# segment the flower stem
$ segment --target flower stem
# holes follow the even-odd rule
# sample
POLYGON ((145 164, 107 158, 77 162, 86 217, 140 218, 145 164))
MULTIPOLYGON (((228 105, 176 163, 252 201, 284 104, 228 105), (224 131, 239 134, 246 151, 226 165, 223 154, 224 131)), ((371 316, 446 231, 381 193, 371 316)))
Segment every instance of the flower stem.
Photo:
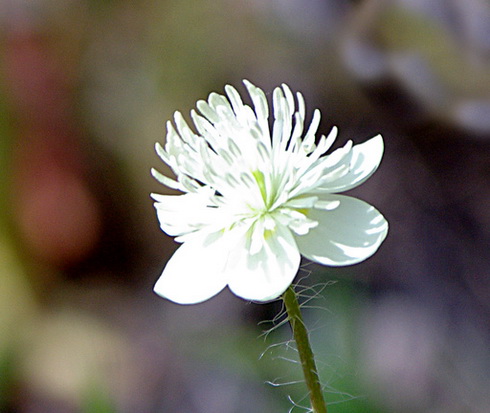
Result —
POLYGON ((302 368, 309 394, 313 413, 327 413, 327 408, 324 400, 319 378, 312 350, 309 341, 308 333, 304 324, 296 294, 293 287, 291 285, 282 296, 288 315, 288 320, 291 326, 302 368))

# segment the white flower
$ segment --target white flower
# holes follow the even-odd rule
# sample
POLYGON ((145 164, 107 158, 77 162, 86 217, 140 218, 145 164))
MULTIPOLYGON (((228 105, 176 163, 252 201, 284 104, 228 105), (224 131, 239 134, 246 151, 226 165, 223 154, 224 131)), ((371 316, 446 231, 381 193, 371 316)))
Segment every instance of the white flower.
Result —
POLYGON ((254 108, 243 103, 237 90, 229 85, 225 87, 227 97, 212 92, 207 101, 197 101, 198 114, 194 109, 191 114, 197 133, 190 128, 179 111, 174 114, 175 126, 168 121, 165 149, 156 144, 157 153, 176 175, 176 181, 152 169, 154 177, 168 187, 181 191, 181 195, 152 195, 162 230, 182 244, 170 259, 155 286, 156 293, 177 303, 188 304, 201 302, 210 298, 227 286, 238 296, 248 300, 267 301, 279 297, 292 282, 300 265, 300 254, 317 263, 334 266, 355 264, 371 256, 378 248, 387 234, 388 223, 375 208, 358 199, 336 194, 358 186, 374 173, 381 160, 384 146, 380 134, 357 146, 350 142, 328 155, 324 155, 335 140, 337 129, 333 128, 328 137, 321 136, 317 144, 315 136, 320 120, 320 112, 315 110, 309 129, 304 134, 305 106, 303 95, 296 93, 297 109, 293 94, 285 84, 275 89, 273 95, 273 124, 270 132, 268 103, 263 91, 245 80, 254 108))

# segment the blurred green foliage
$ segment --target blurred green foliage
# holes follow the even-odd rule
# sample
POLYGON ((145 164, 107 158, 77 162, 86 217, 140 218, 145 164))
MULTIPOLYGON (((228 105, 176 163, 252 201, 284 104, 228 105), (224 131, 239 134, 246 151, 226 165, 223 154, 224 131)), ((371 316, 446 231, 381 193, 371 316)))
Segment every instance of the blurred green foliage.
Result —
POLYGON ((388 5, 378 17, 378 38, 384 47, 397 53, 417 54, 428 63, 430 68, 434 73, 433 82, 442 82, 454 95, 469 96, 479 96, 484 97, 490 95, 490 72, 487 67, 479 67, 470 64, 460 42, 448 29, 434 19, 426 15, 392 5, 388 5))
POLYGON ((12 390, 14 389, 15 375, 15 358, 14 353, 11 348, 2 348, 0 351, 0 412, 7 412, 9 404, 10 406, 12 395, 12 390))
POLYGON ((93 383, 93 384, 89 386, 88 390, 83 397, 82 402, 82 406, 80 410, 81 413, 117 413, 116 407, 108 393, 109 392, 104 391, 104 386, 102 385, 93 383))

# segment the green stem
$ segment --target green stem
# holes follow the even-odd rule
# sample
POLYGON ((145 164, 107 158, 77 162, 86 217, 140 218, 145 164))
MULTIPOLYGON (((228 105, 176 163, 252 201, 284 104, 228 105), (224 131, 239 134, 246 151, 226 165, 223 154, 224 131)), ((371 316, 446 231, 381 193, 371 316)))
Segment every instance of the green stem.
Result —
POLYGON ((303 321, 300 308, 294 288, 290 286, 283 295, 283 299, 288 315, 288 320, 291 326, 303 371, 310 398, 313 413, 327 413, 327 408, 324 400, 319 378, 312 350, 309 341, 308 333, 303 321))

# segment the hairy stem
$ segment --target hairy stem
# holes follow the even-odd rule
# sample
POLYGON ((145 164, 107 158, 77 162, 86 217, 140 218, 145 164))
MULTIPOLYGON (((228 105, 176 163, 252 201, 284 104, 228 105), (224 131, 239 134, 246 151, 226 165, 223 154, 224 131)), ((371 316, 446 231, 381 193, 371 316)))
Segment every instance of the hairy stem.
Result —
POLYGON ((319 378, 313 354, 309 340, 307 329, 304 324, 296 294, 293 287, 291 285, 282 296, 288 315, 288 320, 291 326, 302 368, 309 394, 313 413, 327 413, 327 408, 324 400, 319 378))

